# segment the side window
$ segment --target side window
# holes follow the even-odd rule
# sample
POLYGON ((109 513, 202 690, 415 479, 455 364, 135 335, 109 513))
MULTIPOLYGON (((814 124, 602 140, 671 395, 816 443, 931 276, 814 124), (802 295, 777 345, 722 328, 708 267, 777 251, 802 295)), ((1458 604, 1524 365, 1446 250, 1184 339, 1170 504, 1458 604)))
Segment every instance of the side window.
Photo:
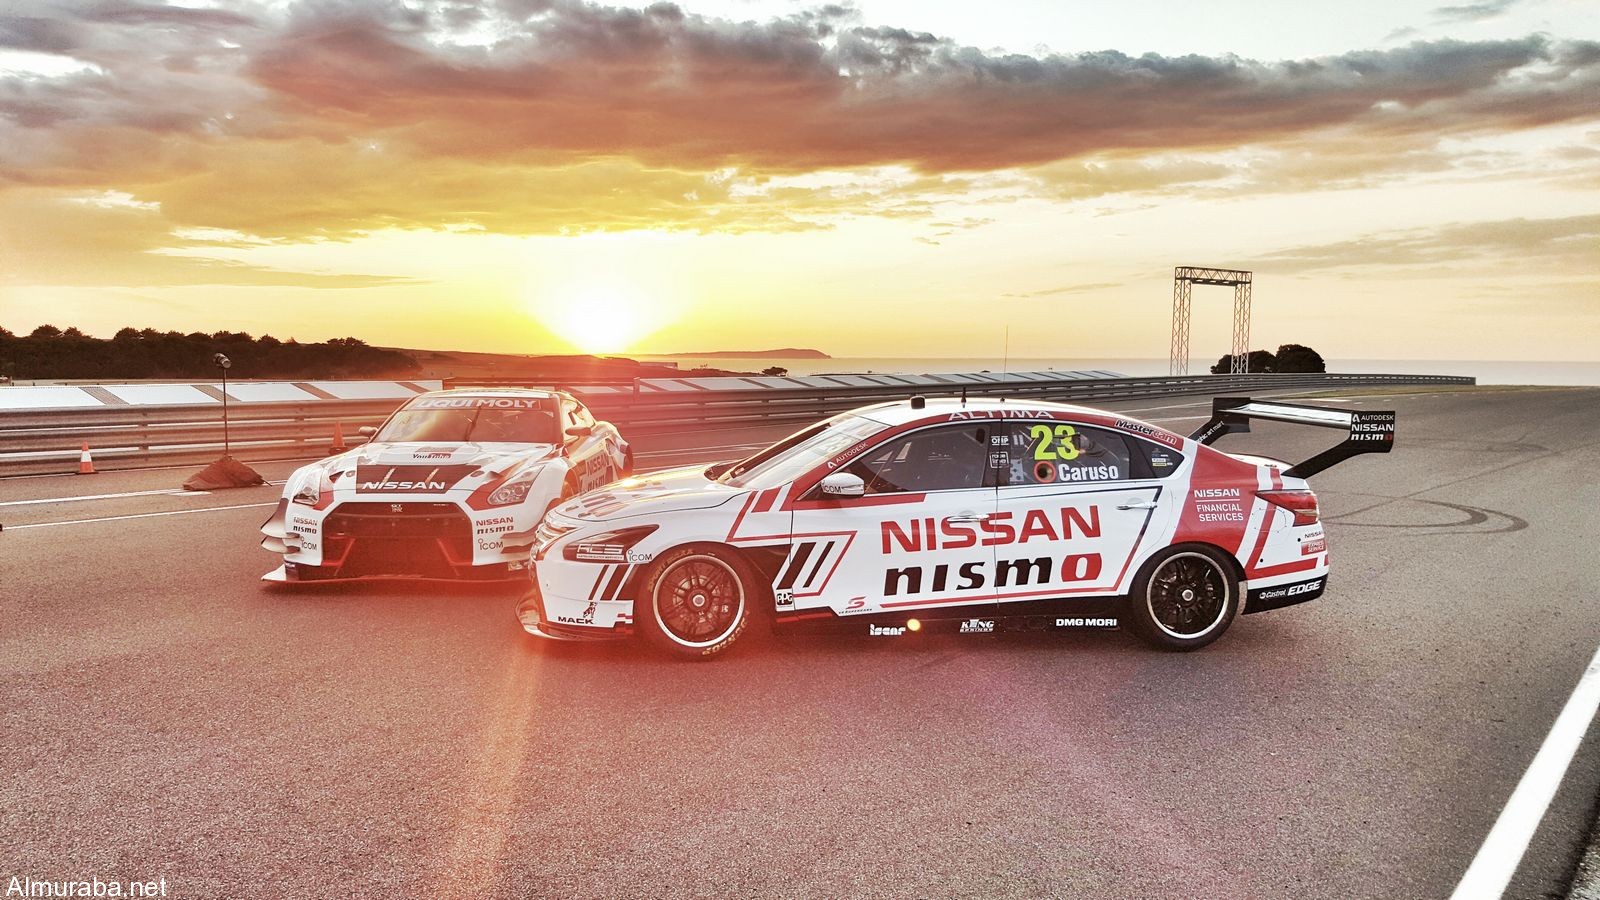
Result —
POLYGON ((998 436, 997 459, 1004 453, 1005 485, 1035 485, 1061 483, 1108 482, 1140 477, 1131 464, 1130 449, 1122 435, 1106 429, 1055 420, 1022 420, 1007 423, 998 436))
POLYGON ((596 426, 596 421, 588 409, 581 403, 574 403, 574 424, 591 427, 596 426))
POLYGON ((894 438, 868 451, 844 469, 862 478, 868 494, 876 494, 981 488, 994 483, 989 477, 989 441, 993 429, 988 423, 939 426, 920 430, 899 438, 894 438))
POLYGON ((1184 459, 1183 455, 1176 449, 1129 436, 1126 440, 1134 452, 1134 466, 1137 477, 1164 478, 1178 470, 1184 459), (1142 461, 1148 475, 1138 472, 1142 461))

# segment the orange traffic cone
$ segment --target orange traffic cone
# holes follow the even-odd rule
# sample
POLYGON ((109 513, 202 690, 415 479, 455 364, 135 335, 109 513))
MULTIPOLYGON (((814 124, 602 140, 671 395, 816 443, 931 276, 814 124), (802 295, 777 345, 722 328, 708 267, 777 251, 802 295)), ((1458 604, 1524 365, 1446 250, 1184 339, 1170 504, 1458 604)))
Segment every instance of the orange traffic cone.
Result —
POLYGON ((342 430, 342 422, 336 421, 333 442, 329 452, 332 453, 340 453, 345 452, 348 448, 345 442, 342 430))
POLYGON ((92 474, 96 474, 88 444, 85 440, 82 445, 79 470, 77 474, 83 475, 92 474))

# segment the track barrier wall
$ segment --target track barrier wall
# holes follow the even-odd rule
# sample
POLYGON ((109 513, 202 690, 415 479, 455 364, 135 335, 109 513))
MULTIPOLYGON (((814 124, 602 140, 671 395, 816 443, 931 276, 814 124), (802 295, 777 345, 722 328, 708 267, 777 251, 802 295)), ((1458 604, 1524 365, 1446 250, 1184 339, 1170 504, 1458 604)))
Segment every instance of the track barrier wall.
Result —
MULTIPOLYGON (((440 387, 509 386, 559 387, 583 399, 598 417, 615 422, 625 435, 743 427, 771 423, 804 423, 859 406, 917 395, 994 397, 1086 403, 1189 395, 1248 394, 1270 391, 1430 385, 1473 385, 1472 377, 1389 374, 1296 374, 1210 375, 1128 378, 1099 371, 917 375, 848 375, 792 377, 680 377, 600 384, 498 381, 322 382, 229 382, 227 389, 231 453, 240 460, 311 459, 326 456, 337 432, 351 445, 360 443, 359 427, 379 424, 411 397, 440 387)), ((184 384, 0 387, 0 476, 76 472, 83 442, 88 442, 99 470, 207 463, 222 454, 223 441, 221 384, 184 384)))

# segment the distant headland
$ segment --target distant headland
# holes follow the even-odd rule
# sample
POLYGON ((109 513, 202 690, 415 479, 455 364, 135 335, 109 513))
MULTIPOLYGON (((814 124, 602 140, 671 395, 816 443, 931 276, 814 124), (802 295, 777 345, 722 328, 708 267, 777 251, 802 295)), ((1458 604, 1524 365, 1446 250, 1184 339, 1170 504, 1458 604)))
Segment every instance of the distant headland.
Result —
POLYGON ((766 350, 744 350, 689 352, 665 354, 641 354, 639 355, 657 358, 669 358, 680 357, 694 359, 724 358, 736 359, 832 359, 830 355, 819 350, 806 348, 782 348, 766 350))
MULTIPOLYGON (((241 332, 187 333, 125 327, 108 339, 89 336, 78 329, 43 325, 22 336, 0 326, 0 378, 8 380, 146 380, 207 379, 221 377, 212 359, 219 352, 231 359, 230 379, 513 379, 574 383, 667 377, 784 374, 781 366, 764 367, 760 373, 730 370, 697 362, 688 370, 669 358, 650 360, 582 354, 517 354, 372 346, 354 337, 307 343, 241 332)), ((767 351, 726 351, 711 355, 735 359, 830 359, 816 350, 783 349, 767 351)))

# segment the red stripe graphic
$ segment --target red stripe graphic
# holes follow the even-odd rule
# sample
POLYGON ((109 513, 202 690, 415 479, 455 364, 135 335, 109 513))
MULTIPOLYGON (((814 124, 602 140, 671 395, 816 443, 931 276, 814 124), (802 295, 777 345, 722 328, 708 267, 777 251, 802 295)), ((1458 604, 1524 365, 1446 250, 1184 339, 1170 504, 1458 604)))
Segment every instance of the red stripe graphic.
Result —
POLYGON ((1274 521, 1278 510, 1276 506, 1269 504, 1265 504, 1264 516, 1254 548, 1248 559, 1247 569, 1254 570, 1255 566, 1259 564, 1274 521))
POLYGON ((1309 558, 1288 563, 1254 569, 1251 578, 1256 579, 1269 577, 1314 569, 1320 564, 1320 560, 1313 558, 1309 558))

